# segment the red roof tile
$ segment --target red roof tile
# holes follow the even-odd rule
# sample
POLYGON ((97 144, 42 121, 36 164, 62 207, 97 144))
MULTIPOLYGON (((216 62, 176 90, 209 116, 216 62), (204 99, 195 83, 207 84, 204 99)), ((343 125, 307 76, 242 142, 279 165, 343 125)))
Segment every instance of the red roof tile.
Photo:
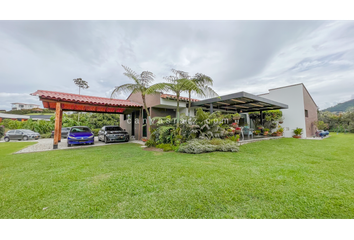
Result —
MULTIPOLYGON (((177 96, 176 95, 166 94, 161 94, 161 98, 168 99, 177 99, 177 96)), ((183 101, 189 101, 189 98, 187 97, 180 97, 180 100, 183 101)), ((191 101, 194 102, 200 101, 201 100, 191 98, 191 101)))
POLYGON ((114 99, 108 98, 99 97, 83 95, 68 93, 58 92, 54 91, 39 90, 35 91, 37 92, 30 94, 34 96, 38 96, 42 99, 58 100, 68 102, 83 103, 99 105, 115 106, 130 107, 141 107, 142 105, 138 103, 133 102, 129 100, 114 99))

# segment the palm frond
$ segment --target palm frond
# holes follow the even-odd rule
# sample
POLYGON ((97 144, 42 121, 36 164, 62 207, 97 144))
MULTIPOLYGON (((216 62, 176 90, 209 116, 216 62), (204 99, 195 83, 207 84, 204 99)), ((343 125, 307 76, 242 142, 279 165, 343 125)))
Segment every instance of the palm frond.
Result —
POLYGON ((212 78, 206 75, 201 73, 197 73, 192 79, 199 85, 206 85, 211 86, 213 85, 213 81, 212 78))
POLYGON ((204 86, 199 89, 202 91, 202 96, 205 97, 219 97, 219 96, 211 87, 207 86, 204 86))
POLYGON ((131 69, 130 68, 123 65, 122 66, 125 70, 126 72, 123 74, 125 75, 136 82, 136 84, 140 84, 139 77, 139 75, 131 69))
POLYGON ((140 86, 137 84, 123 84, 123 85, 115 87, 111 95, 111 98, 116 97, 121 93, 133 93, 141 91, 140 86))
POLYGON ((154 81, 154 77, 155 77, 153 73, 148 71, 143 71, 140 75, 140 81, 143 86, 147 87, 154 81))
POLYGON ((148 88, 147 88, 145 93, 148 95, 149 94, 153 94, 159 91, 167 91, 171 90, 171 88, 173 84, 169 83, 157 83, 153 85, 148 88))

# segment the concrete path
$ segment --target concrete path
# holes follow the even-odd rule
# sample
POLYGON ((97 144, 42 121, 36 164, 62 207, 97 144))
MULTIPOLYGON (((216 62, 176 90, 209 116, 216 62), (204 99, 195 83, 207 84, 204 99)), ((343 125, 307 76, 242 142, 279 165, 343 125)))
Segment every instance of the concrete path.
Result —
MULTIPOLYGON (((37 144, 32 145, 25 148, 17 152, 16 153, 16 154, 21 153, 40 152, 45 151, 53 151, 53 140, 54 139, 51 138, 47 139, 40 139, 36 141, 27 141, 30 142, 37 142, 37 144)), ((69 149, 84 148, 91 147, 104 146, 114 144, 139 143, 138 144, 144 145, 144 142, 137 140, 132 140, 128 142, 122 142, 110 143, 106 144, 103 142, 98 141, 97 137, 95 137, 95 144, 93 145, 72 145, 72 147, 67 147, 67 141, 66 139, 62 139, 62 140, 58 145, 58 150, 65 149, 69 149)), ((13 142, 25 142, 23 141, 10 141, 13 142)))

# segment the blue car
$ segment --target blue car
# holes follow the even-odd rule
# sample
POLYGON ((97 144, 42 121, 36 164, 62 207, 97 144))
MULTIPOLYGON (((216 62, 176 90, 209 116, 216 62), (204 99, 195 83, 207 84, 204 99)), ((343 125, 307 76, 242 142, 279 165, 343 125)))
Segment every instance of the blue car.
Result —
POLYGON ((76 127, 71 127, 71 128, 68 134, 67 141, 67 146, 70 147, 71 145, 84 144, 89 144, 93 145, 94 143, 94 135, 90 129, 91 128, 89 128, 85 126, 74 126, 76 127))

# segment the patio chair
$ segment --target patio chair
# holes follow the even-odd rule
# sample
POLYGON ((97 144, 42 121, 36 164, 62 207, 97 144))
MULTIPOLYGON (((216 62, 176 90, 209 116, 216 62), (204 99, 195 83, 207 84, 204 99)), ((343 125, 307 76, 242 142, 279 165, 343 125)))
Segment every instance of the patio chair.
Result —
POLYGON ((242 127, 241 130, 242 139, 244 140, 244 137, 245 135, 249 137, 248 138, 249 140, 251 135, 253 140, 253 129, 246 126, 247 127, 242 127))

